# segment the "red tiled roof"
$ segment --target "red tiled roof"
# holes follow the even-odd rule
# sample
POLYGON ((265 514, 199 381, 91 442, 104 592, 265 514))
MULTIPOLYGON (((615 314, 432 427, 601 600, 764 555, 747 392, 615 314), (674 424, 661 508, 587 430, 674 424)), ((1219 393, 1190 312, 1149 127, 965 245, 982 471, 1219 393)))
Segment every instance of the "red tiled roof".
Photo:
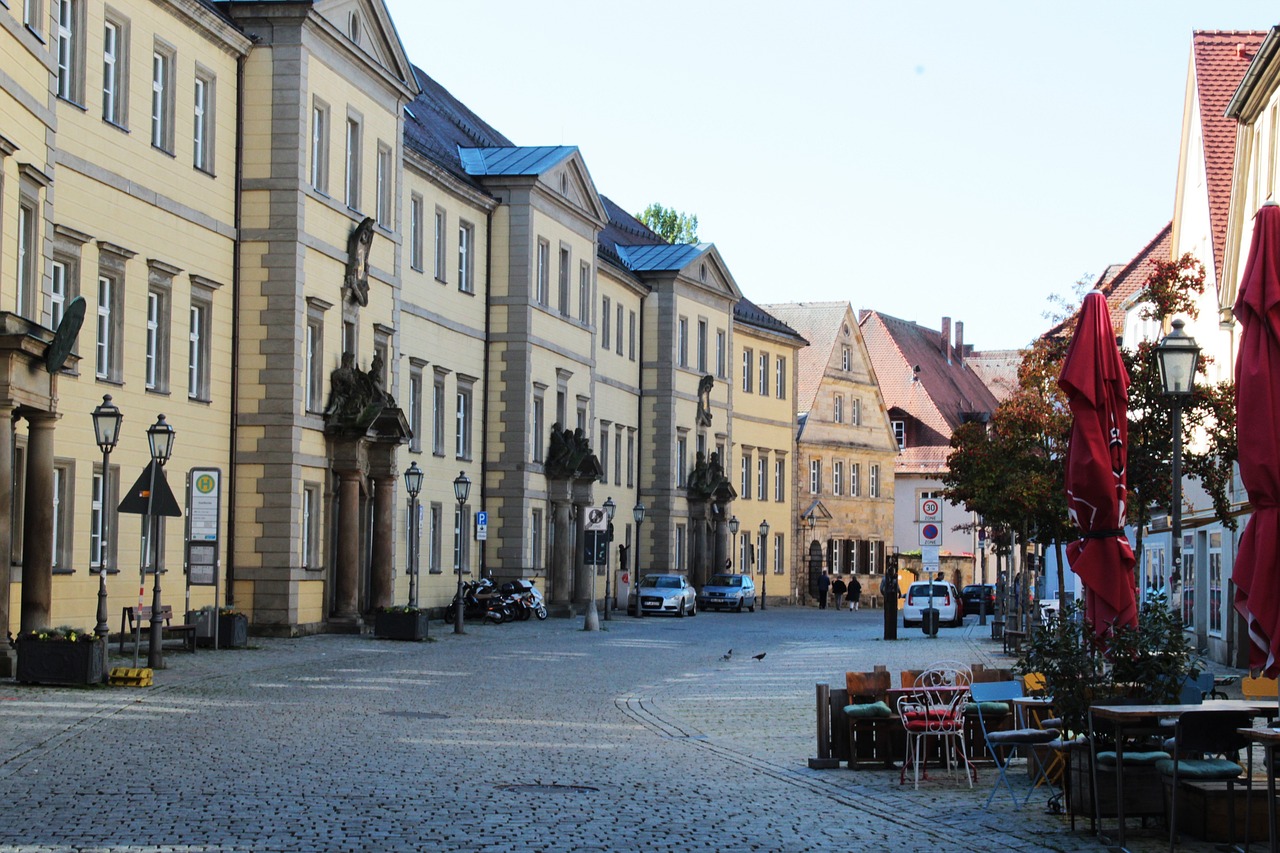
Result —
POLYGON ((811 408, 831 359, 842 324, 847 319, 851 321, 853 334, 857 334, 856 323, 852 323, 852 310, 849 302, 826 302, 776 303, 760 306, 808 341, 809 345, 798 351, 796 403, 798 412, 807 412, 811 408))
POLYGON ((1203 141, 1207 191, 1213 252, 1213 280, 1217 282, 1221 275, 1229 211, 1237 122, 1225 116, 1226 108, 1248 69, 1257 49, 1267 35, 1266 31, 1239 30, 1235 31, 1197 31, 1193 33, 1193 62, 1203 141))

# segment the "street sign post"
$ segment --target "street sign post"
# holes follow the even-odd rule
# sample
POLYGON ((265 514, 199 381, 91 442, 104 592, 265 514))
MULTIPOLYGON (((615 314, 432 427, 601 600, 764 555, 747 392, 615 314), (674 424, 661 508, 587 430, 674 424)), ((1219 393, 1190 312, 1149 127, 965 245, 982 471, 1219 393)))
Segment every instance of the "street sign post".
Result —
POLYGON ((477 541, 487 541, 487 511, 478 511, 475 516, 476 524, 476 537, 477 541))

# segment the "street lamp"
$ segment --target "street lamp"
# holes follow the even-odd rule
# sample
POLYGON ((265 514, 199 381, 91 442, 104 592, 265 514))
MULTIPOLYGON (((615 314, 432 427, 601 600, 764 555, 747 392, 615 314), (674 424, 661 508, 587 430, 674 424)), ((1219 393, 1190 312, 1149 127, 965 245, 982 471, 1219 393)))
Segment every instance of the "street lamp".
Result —
POLYGON ((631 579, 628 600, 633 592, 635 596, 635 609, 634 614, 637 619, 643 616, 640 605, 640 599, 638 590, 639 582, 639 557, 640 529, 646 515, 646 508, 643 502, 638 502, 633 508, 633 519, 636 525, 636 549, 633 567, 631 573, 631 579))
POLYGON ((735 514, 728 520, 728 527, 731 534, 731 542, 734 544, 731 546, 729 558, 731 567, 733 564, 732 553, 733 547, 738 547, 737 537, 740 527, 740 523, 735 514))
POLYGON ((985 588, 986 584, 986 549, 987 531, 986 526, 980 523, 977 529, 977 540, 979 552, 980 566, 981 570, 979 584, 980 591, 979 624, 983 626, 987 625, 987 600, 985 588))
POLYGON ((414 460, 405 474, 405 484, 410 500, 410 506, 408 555, 409 561, 408 569, 409 579, 409 607, 416 607, 418 602, 418 559, 417 546, 419 537, 418 532, 418 497, 421 489, 424 473, 414 460))
MULTIPOLYGON (((767 568, 763 568, 765 563, 761 562, 762 569, 761 588, 761 600, 760 605, 762 611, 766 609, 767 591, 767 568)), ((761 548, 767 547, 767 539, 770 527, 767 520, 762 520, 759 528, 761 548)))
POLYGON ((1172 331, 1155 347, 1163 392, 1171 401, 1173 427, 1171 525, 1172 531, 1172 562, 1171 589, 1176 589, 1181 580, 1181 470, 1182 436, 1181 412, 1183 403, 1192 398, 1200 350, 1194 339, 1184 332, 1184 321, 1175 318, 1172 322, 1172 331))
MULTIPOLYGON (((613 521, 616 511, 616 504, 610 495, 603 504, 608 522, 607 535, 609 546, 608 553, 611 553, 611 546, 613 539, 613 521)), ((606 559, 605 574, 605 585, 604 620, 610 620, 610 609, 611 589, 610 576, 613 570, 606 559)))
POLYGON ((97 444, 103 455, 100 508, 98 530, 99 580, 96 635, 105 640, 109 632, 106 583, 109 548, 108 544, 109 482, 109 456, 119 440, 119 431, 123 416, 119 409, 111 401, 111 395, 106 394, 101 404, 91 412, 97 444))
MULTIPOLYGON (((454 634, 464 634, 464 603, 462 574, 465 551, 464 542, 458 542, 457 576, 457 584, 455 602, 454 634)), ((463 535, 462 515, 464 506, 468 498, 471 482, 464 471, 460 471, 459 475, 453 481, 453 486, 455 497, 458 502, 459 536, 463 535)))
POLYGON ((153 588, 148 657, 148 667, 155 669, 163 668, 162 637, 164 619, 161 610, 161 573, 159 563, 158 520, 152 513, 155 485, 158 472, 170 458, 176 433, 163 414, 159 414, 156 422, 146 430, 152 463, 147 505, 147 521, 151 546, 151 565, 153 573, 153 588))

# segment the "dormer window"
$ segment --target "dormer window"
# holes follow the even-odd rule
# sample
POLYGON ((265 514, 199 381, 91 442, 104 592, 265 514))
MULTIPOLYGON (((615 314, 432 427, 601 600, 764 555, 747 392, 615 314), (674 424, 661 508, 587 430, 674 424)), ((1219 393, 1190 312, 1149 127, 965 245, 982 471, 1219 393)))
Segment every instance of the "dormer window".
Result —
POLYGON ((905 420, 891 420, 891 422, 894 438, 898 448, 901 452, 905 447, 905 420))

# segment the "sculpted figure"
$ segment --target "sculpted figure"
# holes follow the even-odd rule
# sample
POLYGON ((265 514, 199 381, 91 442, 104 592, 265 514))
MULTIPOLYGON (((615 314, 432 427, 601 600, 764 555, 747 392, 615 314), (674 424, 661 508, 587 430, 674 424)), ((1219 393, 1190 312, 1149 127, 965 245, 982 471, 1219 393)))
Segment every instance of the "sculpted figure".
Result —
POLYGON ((350 289, 352 300, 363 306, 368 306, 368 293, 369 255, 374 233, 374 218, 366 217, 350 235, 348 243, 348 257, 344 285, 350 289))

